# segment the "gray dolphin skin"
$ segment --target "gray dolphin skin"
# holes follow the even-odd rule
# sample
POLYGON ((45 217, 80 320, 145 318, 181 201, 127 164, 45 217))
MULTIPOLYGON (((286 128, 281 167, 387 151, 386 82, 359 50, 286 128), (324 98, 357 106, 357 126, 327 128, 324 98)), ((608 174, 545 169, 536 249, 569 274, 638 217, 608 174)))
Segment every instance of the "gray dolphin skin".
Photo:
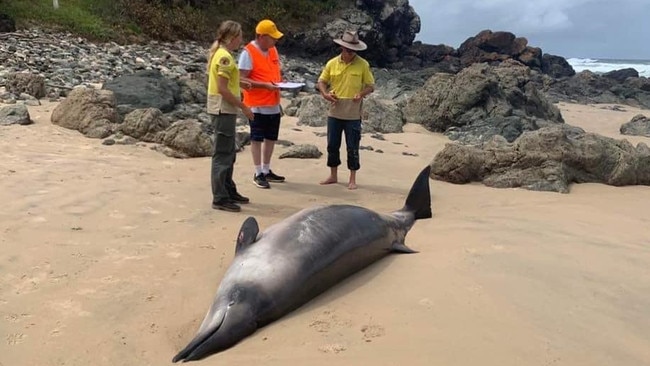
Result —
POLYGON ((306 303, 316 296, 354 273, 393 252, 404 253, 415 253, 404 244, 406 234, 417 220, 432 217, 429 182, 430 167, 426 166, 415 179, 402 209, 386 214, 377 213, 362 207, 347 205, 318 206, 302 210, 260 233, 257 221, 250 216, 245 220, 238 235, 234 259, 221 281, 214 301, 193 340, 173 358, 173 362, 199 360, 229 348, 261 327, 279 318, 306 303))

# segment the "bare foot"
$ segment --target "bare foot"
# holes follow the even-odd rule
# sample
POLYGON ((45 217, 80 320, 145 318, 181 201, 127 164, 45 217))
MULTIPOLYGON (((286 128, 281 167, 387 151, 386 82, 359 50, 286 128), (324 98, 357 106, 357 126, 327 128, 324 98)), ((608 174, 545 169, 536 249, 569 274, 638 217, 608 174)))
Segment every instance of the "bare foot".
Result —
POLYGON ((331 176, 326 179, 320 182, 321 185, 325 185, 337 183, 337 178, 331 176))
POLYGON ((348 189, 350 190, 354 190, 358 188, 357 187, 356 183, 352 182, 351 181, 348 185, 348 189))

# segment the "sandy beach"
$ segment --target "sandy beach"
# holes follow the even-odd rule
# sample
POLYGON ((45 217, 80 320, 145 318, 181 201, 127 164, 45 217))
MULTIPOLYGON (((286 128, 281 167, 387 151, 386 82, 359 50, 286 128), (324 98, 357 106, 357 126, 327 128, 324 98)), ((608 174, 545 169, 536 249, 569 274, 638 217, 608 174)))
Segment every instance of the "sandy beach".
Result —
MULTIPOLYGON (((320 186, 317 182, 328 174, 324 156, 317 160, 275 159, 272 168, 288 180, 263 191, 252 184, 252 165, 248 149, 238 155, 235 176, 240 192, 252 199, 238 214, 212 210, 209 180, 210 158, 175 160, 144 146, 109 146, 49 123, 54 103, 43 102, 42 106, 29 108, 35 125, 0 127, 0 366, 57 365, 165 365, 193 337, 232 258, 236 236, 244 218, 255 215, 262 229, 312 204, 350 203, 385 212, 400 208, 414 177, 449 140, 415 125, 407 125, 405 134, 385 134, 386 142, 363 136, 361 144, 384 152, 362 151, 357 191, 346 189, 347 171, 343 171, 338 185, 320 186)), ((419 254, 389 256, 282 319, 262 329, 229 350, 201 361, 196 365, 604 365, 650 365, 650 186, 614 187, 598 184, 573 185, 569 194, 488 188, 481 184, 457 185, 431 180, 434 218, 417 222, 407 237, 407 244, 419 254)), ((623 137, 617 129, 637 114, 650 112, 625 106, 623 112, 592 106, 560 103, 565 122, 613 138, 650 143, 650 138, 623 137)), ((296 126, 296 118, 284 117, 280 138, 297 143, 313 143, 325 152, 325 138, 314 135, 325 128, 296 126)), ((287 148, 277 147, 276 158, 287 148)))

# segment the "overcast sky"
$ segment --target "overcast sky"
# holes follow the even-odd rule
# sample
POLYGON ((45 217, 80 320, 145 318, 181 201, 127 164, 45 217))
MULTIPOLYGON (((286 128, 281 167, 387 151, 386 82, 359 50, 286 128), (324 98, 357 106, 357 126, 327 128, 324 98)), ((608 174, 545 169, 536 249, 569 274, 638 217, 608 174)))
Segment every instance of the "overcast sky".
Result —
POLYGON ((416 39, 428 44, 444 44, 458 48, 463 41, 485 29, 496 31, 509 31, 520 37, 526 37, 530 46, 542 48, 543 52, 565 57, 594 58, 650 59, 650 0, 408 0, 422 20, 421 30, 416 39))

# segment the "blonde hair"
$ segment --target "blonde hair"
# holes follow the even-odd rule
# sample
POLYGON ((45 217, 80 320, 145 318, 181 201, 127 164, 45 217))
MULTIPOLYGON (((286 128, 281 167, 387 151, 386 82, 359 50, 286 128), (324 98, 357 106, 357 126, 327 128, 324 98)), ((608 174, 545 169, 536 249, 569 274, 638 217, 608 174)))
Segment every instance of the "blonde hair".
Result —
POLYGON ((222 45, 229 43, 233 39, 237 37, 242 34, 242 27, 240 23, 231 20, 227 20, 221 23, 217 31, 217 36, 215 41, 211 45, 208 53, 207 72, 209 72, 211 61, 218 48, 222 45))

